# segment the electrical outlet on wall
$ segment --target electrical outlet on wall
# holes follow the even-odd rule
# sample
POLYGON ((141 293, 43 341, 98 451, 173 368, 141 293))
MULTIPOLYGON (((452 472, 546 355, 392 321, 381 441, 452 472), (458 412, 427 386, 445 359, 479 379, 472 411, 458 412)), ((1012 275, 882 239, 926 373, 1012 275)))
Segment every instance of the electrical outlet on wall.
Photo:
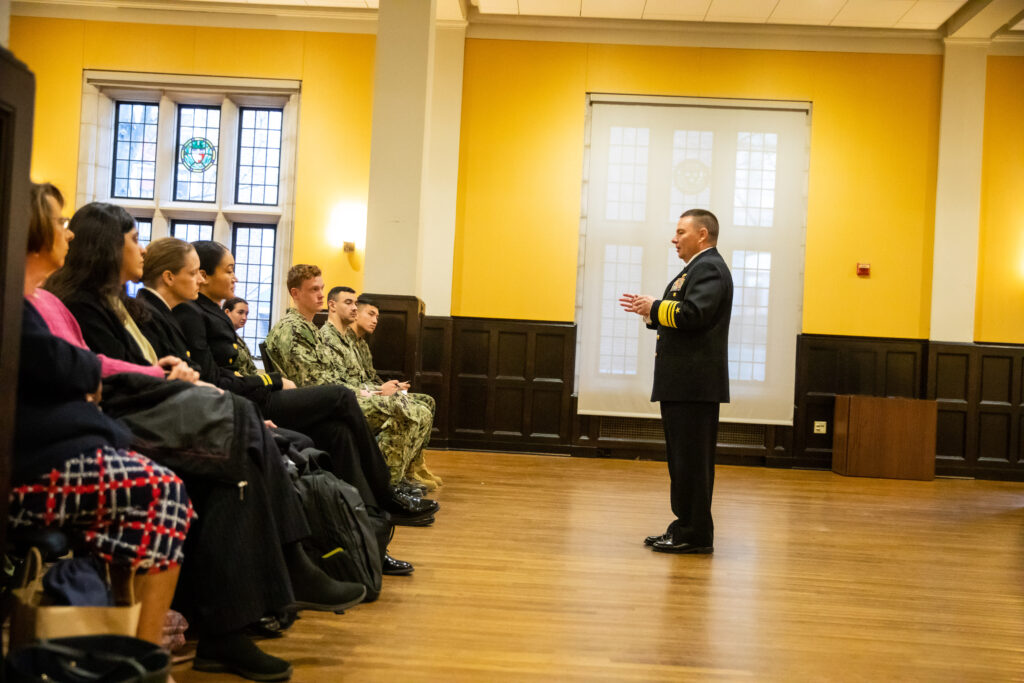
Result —
POLYGON ((827 421, 814 421, 813 426, 813 434, 827 434, 827 421))

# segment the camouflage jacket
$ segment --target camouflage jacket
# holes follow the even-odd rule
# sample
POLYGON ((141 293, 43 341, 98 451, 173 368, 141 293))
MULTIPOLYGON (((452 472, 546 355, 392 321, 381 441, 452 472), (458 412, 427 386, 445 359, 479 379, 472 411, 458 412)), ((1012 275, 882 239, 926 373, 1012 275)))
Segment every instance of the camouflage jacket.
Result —
POLYGON ((237 363, 234 369, 243 376, 252 376, 260 373, 256 366, 250 351, 245 341, 239 336, 237 336, 237 346, 238 350, 237 363))
POLYGON ((355 335, 348 329, 344 334, 328 321, 319 329, 318 333, 325 357, 334 367, 338 373, 346 379, 346 385, 352 388, 376 389, 364 374, 354 346, 356 339, 355 335))
POLYGON ((365 338, 358 338, 353 334, 354 339, 353 344, 363 375, 369 379, 366 380, 378 385, 385 383, 376 371, 373 365, 372 354, 365 338))
POLYGON ((299 386, 309 386, 325 384, 346 384, 345 379, 325 357, 321 345, 316 326, 301 315, 295 307, 288 309, 284 317, 272 328, 265 341, 268 351, 284 376, 290 379, 299 386))

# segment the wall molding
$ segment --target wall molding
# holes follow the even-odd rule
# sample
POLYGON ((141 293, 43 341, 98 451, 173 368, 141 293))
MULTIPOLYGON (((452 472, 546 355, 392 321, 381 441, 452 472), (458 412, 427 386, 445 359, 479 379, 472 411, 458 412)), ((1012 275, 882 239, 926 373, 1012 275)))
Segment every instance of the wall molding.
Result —
POLYGON ((747 49, 904 54, 943 54, 942 34, 939 30, 882 29, 818 26, 641 20, 617 20, 547 17, 493 17, 476 12, 471 14, 466 38, 610 44, 747 49))

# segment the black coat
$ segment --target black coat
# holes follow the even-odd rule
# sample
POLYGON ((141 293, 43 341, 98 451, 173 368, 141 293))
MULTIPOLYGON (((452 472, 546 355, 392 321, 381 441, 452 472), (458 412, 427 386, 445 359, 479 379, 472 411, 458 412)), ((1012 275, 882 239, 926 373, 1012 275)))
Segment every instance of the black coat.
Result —
POLYGON ((728 342, 733 293, 733 283, 730 271, 716 248, 712 247, 696 256, 666 288, 662 298, 653 302, 649 327, 658 331, 652 401, 729 402, 728 342), (676 292, 672 287, 682 279, 676 292))
POLYGON ((12 480, 19 484, 60 465, 65 460, 101 446, 127 448, 131 436, 129 432, 85 399, 85 395, 96 391, 100 383, 101 363, 94 353, 71 344, 53 335, 39 313, 26 301, 24 305, 21 341, 12 480))
POLYGON ((93 352, 124 361, 147 366, 152 364, 143 354, 141 350, 111 306, 92 293, 76 291, 62 301, 78 322, 87 345, 93 352))
POLYGON ((246 397, 264 409, 272 392, 281 389, 282 382, 280 373, 263 373, 252 376, 243 376, 232 368, 238 353, 235 331, 230 319, 217 304, 201 293, 196 302, 187 302, 174 307, 172 314, 183 334, 190 356, 190 361, 197 365, 202 380, 246 397))
POLYGON ((138 291, 136 298, 142 305, 148 315, 136 318, 137 325, 153 347, 159 357, 174 356, 187 361, 197 371, 201 370, 197 364, 191 361, 188 345, 177 321, 166 304, 160 297, 150 290, 144 288, 138 291))

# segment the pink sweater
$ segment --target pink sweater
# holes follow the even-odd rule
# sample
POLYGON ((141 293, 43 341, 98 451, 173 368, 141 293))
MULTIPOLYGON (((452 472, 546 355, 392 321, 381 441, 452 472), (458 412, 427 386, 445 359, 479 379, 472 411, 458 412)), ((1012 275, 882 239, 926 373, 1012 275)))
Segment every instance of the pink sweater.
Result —
MULTIPOLYGON (((79 325, 71 313, 55 295, 38 287, 33 295, 29 300, 44 319, 51 332, 56 336, 80 348, 88 350, 79 325)), ((139 365, 107 357, 101 354, 96 354, 102 364, 102 376, 107 377, 118 373, 133 372, 163 378, 165 372, 158 366, 139 365)))

